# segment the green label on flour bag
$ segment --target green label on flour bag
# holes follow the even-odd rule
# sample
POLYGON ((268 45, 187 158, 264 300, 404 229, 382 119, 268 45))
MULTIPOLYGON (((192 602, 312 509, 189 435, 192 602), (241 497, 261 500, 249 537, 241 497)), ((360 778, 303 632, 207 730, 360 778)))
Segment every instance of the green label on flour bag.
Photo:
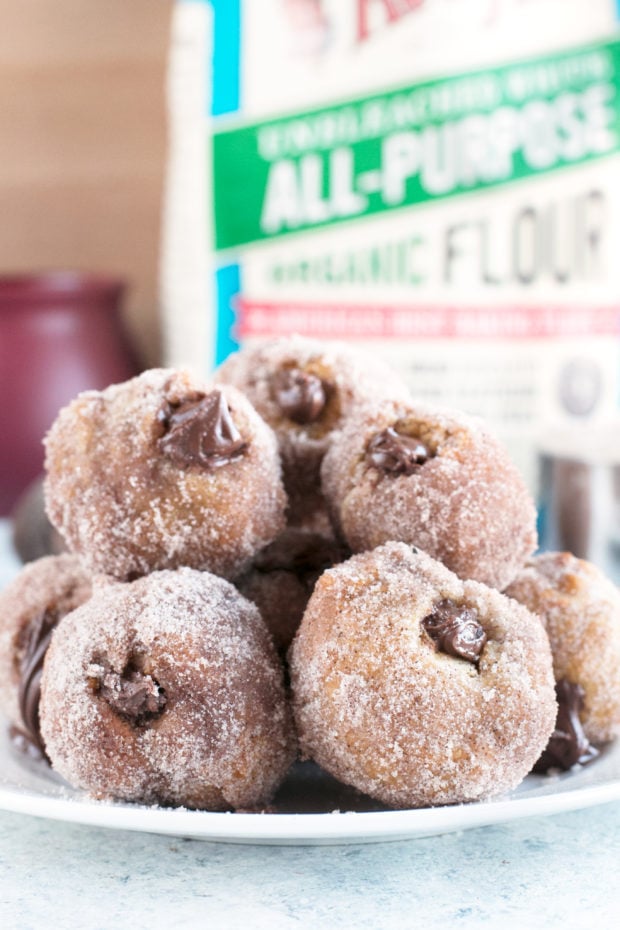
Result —
POLYGON ((612 41, 569 52, 530 59, 506 66, 422 83, 332 106, 215 133, 213 139, 215 246, 220 250, 491 187, 580 164, 620 150, 620 100, 616 92, 620 71, 620 41, 612 41))

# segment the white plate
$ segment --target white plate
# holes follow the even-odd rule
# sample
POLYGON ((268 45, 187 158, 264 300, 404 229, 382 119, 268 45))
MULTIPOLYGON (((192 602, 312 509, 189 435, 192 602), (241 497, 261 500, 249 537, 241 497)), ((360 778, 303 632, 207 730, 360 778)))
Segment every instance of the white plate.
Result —
MULTIPOLYGON (((9 738, 4 720, 0 719, 0 809, 65 821, 112 828, 181 836, 220 842, 284 845, 365 843, 422 837, 504 822, 525 817, 547 815, 581 808, 620 799, 620 740, 606 749, 596 761, 585 767, 557 777, 528 777, 517 790, 495 801, 428 809, 400 811, 383 810, 374 802, 337 783, 311 765, 296 765, 276 798, 277 813, 213 813, 93 801, 66 784, 44 764, 33 761, 16 752, 9 738)), ((0 587, 16 573, 20 565, 10 552, 8 522, 0 519, 0 587)))
POLYGON ((340 785, 311 765, 296 765, 275 800, 276 813, 216 813, 93 801, 67 785, 43 763, 31 760, 17 752, 13 747, 4 724, 0 720, 0 808, 42 817, 97 826, 180 836, 220 842, 289 845, 364 843, 421 837, 503 822, 530 816, 553 814, 620 799, 620 741, 607 748, 595 762, 557 777, 530 776, 513 792, 497 800, 456 806, 400 811, 380 809, 376 803, 340 785))

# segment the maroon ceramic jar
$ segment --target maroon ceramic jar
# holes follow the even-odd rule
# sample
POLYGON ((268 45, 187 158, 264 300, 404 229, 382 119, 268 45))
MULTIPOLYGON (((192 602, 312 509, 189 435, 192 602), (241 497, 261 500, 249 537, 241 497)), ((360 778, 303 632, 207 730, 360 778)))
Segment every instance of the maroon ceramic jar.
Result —
POLYGON ((42 439, 60 408, 82 390, 103 388, 109 384, 125 380, 137 372, 137 368, 123 330, 120 315, 120 304, 124 289, 123 282, 114 278, 75 272, 49 272, 40 274, 16 275, 0 277, 0 515, 8 514, 23 489, 41 472, 43 465, 42 439))

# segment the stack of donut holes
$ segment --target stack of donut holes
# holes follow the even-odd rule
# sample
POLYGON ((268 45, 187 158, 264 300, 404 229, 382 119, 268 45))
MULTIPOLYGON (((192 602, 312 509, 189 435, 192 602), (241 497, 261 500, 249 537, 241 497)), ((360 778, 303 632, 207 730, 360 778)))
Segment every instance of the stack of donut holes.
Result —
POLYGON ((620 595, 595 567, 566 553, 537 554, 536 511, 520 474, 484 423, 461 412, 419 404, 387 369, 348 347, 292 337, 240 350, 205 384, 186 371, 157 368, 100 392, 84 392, 60 412, 46 438, 45 500, 48 517, 68 551, 29 562, 0 596, 0 704, 18 749, 46 759, 69 783, 97 798, 211 810, 265 810, 295 759, 313 760, 333 777, 389 807, 404 808, 451 804, 490 798, 515 788, 528 773, 556 771, 591 761, 620 729, 620 595))

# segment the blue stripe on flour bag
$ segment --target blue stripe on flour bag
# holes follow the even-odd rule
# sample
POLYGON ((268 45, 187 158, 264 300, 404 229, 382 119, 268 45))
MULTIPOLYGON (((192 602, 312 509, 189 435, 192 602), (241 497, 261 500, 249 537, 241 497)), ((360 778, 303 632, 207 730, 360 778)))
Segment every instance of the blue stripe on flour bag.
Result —
POLYGON ((216 305, 215 364, 218 365, 227 358, 230 353, 236 351, 238 345, 234 337, 234 329, 236 322, 235 300, 239 295, 241 288, 240 265, 235 263, 220 267, 215 271, 216 305))
POLYGON ((237 111, 240 106, 240 61, 241 39, 241 0, 211 0, 214 15, 213 26, 213 75, 211 113, 216 116, 237 111))
MULTIPOLYGON (((213 11, 213 45, 211 115, 218 116, 238 111, 240 107, 241 0, 211 0, 213 11)), ((239 264, 235 263, 218 268, 215 274, 215 345, 214 362, 217 366, 232 352, 239 348, 234 333, 236 321, 235 300, 241 291, 241 270, 239 264)))

